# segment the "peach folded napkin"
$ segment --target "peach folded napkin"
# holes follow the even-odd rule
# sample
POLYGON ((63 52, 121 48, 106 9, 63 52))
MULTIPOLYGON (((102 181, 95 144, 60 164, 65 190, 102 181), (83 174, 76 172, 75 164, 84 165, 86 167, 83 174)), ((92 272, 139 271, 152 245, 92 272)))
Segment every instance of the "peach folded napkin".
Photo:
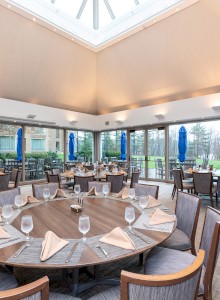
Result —
POLYGON ((64 191, 60 189, 57 189, 54 194, 49 198, 51 199, 55 199, 57 197, 68 198, 68 197, 64 191))
POLYGON ((0 225, 0 239, 6 239, 11 237, 0 225))
POLYGON ((87 173, 86 171, 86 176, 92 176, 93 175, 89 170, 87 173))
POLYGON ((39 200, 32 196, 24 195, 22 195, 22 206, 24 206, 29 203, 29 204, 34 203, 41 202, 39 200))
POLYGON ((129 198, 129 188, 125 188, 127 187, 123 188, 118 194, 117 193, 115 197, 117 198, 121 198, 124 199, 129 198))
POLYGON ((176 220, 175 217, 171 216, 157 208, 156 207, 155 211, 151 212, 149 215, 149 225, 155 225, 167 223, 174 222, 176 220))
POLYGON ((72 171, 68 171, 70 170, 66 171, 65 172, 60 175, 62 176, 73 176, 74 174, 74 172, 72 171))
POLYGON ((187 173, 192 174, 193 173, 193 169, 192 168, 188 168, 186 171, 187 173))
POLYGON ((0 175, 4 175, 5 173, 1 171, 0 170, 0 175))
POLYGON ((51 231, 47 231, 45 235, 45 238, 42 243, 42 248, 40 256, 41 261, 45 261, 51 257, 63 248, 68 244, 69 244, 69 241, 64 240, 60 238, 54 233, 51 231))
POLYGON ((125 174, 126 174, 126 172, 122 170, 121 170, 117 172, 118 175, 125 174))
POLYGON ((93 195, 98 196, 99 195, 97 191, 95 186, 94 186, 88 191, 87 196, 89 196, 93 195))
POLYGON ((112 230, 112 231, 105 235, 100 239, 100 242, 103 242, 112 245, 122 248, 130 250, 135 250, 136 248, 134 243, 129 237, 120 227, 116 227, 116 228, 112 230))
POLYGON ((155 207, 160 205, 160 202, 150 195, 148 195, 147 198, 147 207, 145 208, 150 208, 155 207))

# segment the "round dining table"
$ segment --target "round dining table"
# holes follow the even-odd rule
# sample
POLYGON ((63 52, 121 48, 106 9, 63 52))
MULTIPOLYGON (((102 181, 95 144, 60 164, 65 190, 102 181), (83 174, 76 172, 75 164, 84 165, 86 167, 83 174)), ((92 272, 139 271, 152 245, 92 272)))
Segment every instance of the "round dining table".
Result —
MULTIPOLYGON (((123 229, 128 225, 124 218, 125 208, 131 204, 128 200, 114 199, 111 197, 84 197, 83 212, 77 213, 71 210, 71 205, 76 202, 76 198, 56 199, 46 202, 44 201, 23 207, 22 210, 14 220, 11 225, 15 228, 20 231, 21 225, 21 218, 25 215, 32 215, 34 227, 31 233, 33 240, 43 239, 48 230, 52 231, 59 237, 63 239, 74 240, 79 243, 83 243, 82 239, 82 235, 79 231, 78 226, 79 217, 82 215, 88 215, 90 218, 90 230, 86 235, 88 239, 84 245, 78 261, 74 262, 65 263, 66 255, 60 259, 57 263, 52 264, 48 261, 42 262, 31 261, 31 257, 34 253, 35 249, 31 249, 32 253, 27 252, 29 259, 22 261, 14 259, 10 259, 25 242, 21 242, 5 247, 0 250, 0 262, 7 265, 17 267, 51 269, 72 269, 72 291, 74 296, 88 288, 86 284, 79 286, 79 269, 88 266, 97 266, 129 257, 142 253, 159 244, 170 236, 173 232, 161 232, 152 230, 138 229, 137 231, 148 239, 154 241, 151 243, 143 243, 141 248, 124 253, 123 251, 119 252, 117 256, 106 258, 102 258, 95 252, 91 246, 93 243, 93 238, 98 237, 110 232, 113 228, 120 227, 123 229)), ((94 284, 112 284, 112 280, 108 280, 94 279, 94 284)), ((139 209, 135 208, 135 215, 136 219, 141 215, 139 209)), ((91 287, 91 281, 88 286, 91 287)))

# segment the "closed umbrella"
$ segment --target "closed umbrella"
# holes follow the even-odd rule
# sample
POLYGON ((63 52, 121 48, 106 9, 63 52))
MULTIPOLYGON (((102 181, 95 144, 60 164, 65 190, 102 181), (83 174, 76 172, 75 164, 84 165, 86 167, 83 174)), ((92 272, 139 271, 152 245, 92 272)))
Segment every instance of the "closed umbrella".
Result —
POLYGON ((22 161, 22 128, 19 128, 17 132, 17 160, 22 161))
POLYGON ((179 134, 178 145, 179 153, 178 158, 180 162, 184 162, 186 157, 187 145, 187 132, 185 127, 183 126, 181 126, 179 130, 179 134))
POLYGON ((121 160, 126 160, 126 135, 124 131, 121 136, 121 160))
POLYGON ((74 152, 74 138, 75 138, 73 133, 70 133, 69 138, 69 155, 68 157, 70 161, 75 159, 74 152))

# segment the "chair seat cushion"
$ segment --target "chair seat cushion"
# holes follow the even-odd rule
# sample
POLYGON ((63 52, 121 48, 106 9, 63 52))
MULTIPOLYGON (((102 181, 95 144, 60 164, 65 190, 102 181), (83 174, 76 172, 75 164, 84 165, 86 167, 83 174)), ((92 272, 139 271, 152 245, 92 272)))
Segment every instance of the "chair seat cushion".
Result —
POLYGON ((193 183, 193 178, 186 178, 188 179, 183 179, 182 182, 185 183, 193 183))
POLYGON ((186 189, 193 189, 194 188, 194 184, 189 182, 183 182, 183 188, 186 189))
POLYGON ((8 188, 14 188, 15 186, 15 182, 11 181, 9 181, 8 188))
POLYGON ((115 287, 108 289, 88 299, 91 300, 119 300, 120 298, 120 288, 119 286, 115 286, 115 287))
POLYGON ((0 265, 0 290, 2 291, 15 288, 19 285, 18 284, 15 278, 4 266, 0 265))
POLYGON ((180 229, 176 228, 172 235, 166 240, 159 246, 183 251, 190 249, 191 249, 191 241, 187 235, 182 231, 180 229))

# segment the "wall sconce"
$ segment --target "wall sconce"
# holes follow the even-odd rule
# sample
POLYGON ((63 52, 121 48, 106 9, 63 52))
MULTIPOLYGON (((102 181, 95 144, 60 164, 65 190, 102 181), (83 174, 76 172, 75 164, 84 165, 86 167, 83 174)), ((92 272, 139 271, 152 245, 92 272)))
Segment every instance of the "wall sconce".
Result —
POLYGON ((159 119, 163 119, 164 117, 164 115, 162 114, 155 114, 155 117, 159 119))
POLYGON ((220 106, 212 106, 212 109, 215 111, 220 111, 220 106))
POLYGON ((119 120, 114 121, 119 125, 122 125, 124 122, 125 121, 119 120))

